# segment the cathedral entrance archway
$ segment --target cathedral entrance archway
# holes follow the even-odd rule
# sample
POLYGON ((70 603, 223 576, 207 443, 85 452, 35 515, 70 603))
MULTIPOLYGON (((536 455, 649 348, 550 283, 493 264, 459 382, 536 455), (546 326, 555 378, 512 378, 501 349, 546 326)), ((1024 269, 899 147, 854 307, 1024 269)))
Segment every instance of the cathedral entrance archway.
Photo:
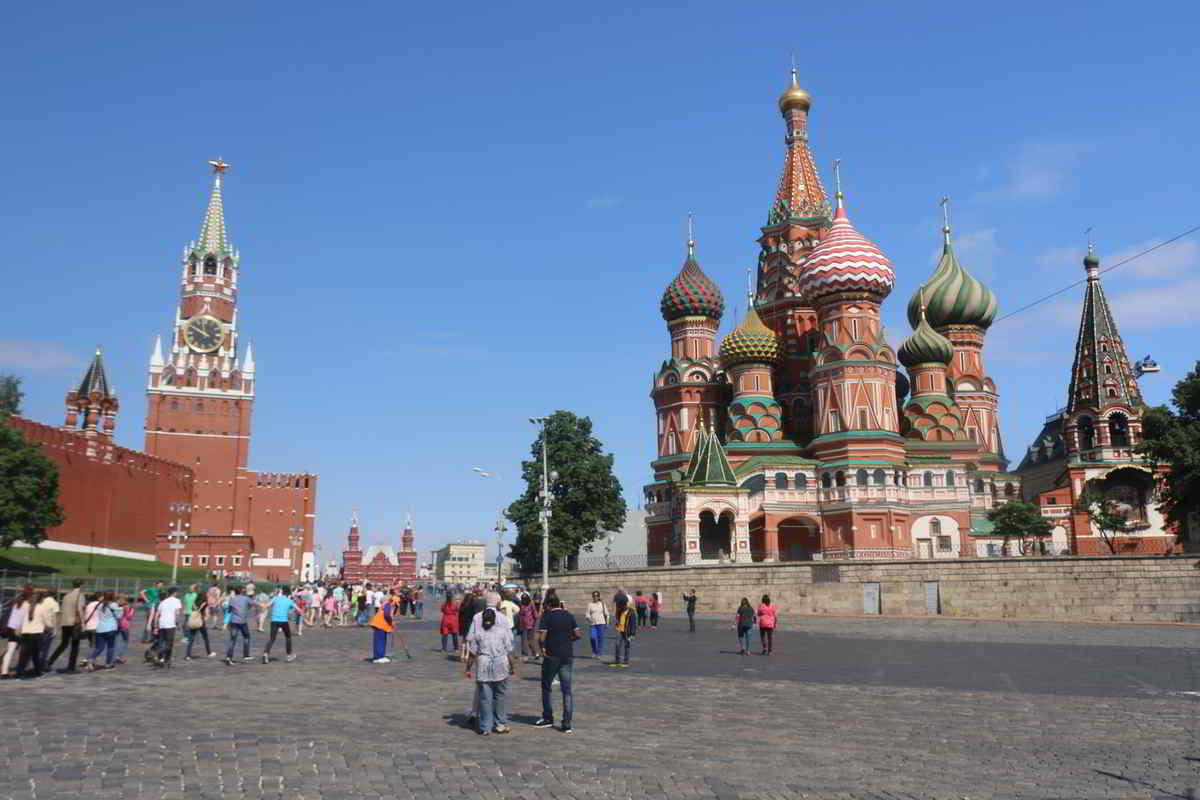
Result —
POLYGON ((801 561, 812 560, 815 554, 820 552, 820 542, 819 529, 815 521, 802 517, 792 517, 779 521, 778 526, 778 557, 780 561, 801 561))
POLYGON ((732 550, 733 513, 725 510, 718 518, 712 511, 706 510, 700 513, 700 554, 702 560, 717 560, 723 556, 728 557, 732 550))

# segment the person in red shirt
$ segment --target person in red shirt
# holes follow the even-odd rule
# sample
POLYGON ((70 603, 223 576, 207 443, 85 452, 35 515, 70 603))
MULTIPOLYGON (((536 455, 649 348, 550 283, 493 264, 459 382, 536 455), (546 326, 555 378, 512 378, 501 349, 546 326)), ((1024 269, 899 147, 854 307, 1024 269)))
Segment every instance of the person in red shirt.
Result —
POLYGON ((764 594, 757 609, 757 617, 762 648, 761 655, 770 655, 773 649, 773 634, 777 624, 777 607, 771 603, 770 595, 764 594))
POLYGON ((459 605, 454 595, 448 594, 440 609, 442 615, 440 624, 441 648, 443 652, 457 652, 459 648, 459 636, 460 632, 458 616, 459 612, 459 605), (453 650, 447 650, 447 637, 452 637, 453 650))

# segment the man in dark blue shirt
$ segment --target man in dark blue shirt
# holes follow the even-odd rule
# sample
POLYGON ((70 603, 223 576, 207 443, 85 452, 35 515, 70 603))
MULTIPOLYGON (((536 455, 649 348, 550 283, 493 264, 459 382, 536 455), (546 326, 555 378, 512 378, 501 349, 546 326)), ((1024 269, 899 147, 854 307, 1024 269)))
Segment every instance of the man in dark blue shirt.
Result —
POLYGON ((553 681, 557 677, 560 683, 563 701, 563 710, 561 731, 571 734, 573 711, 572 680, 573 676, 573 643, 581 637, 581 632, 573 615, 562 607, 561 600, 552 594, 546 598, 546 610, 539 623, 538 638, 541 653, 543 658, 541 676, 542 701, 543 709, 542 717, 534 726, 546 728, 553 726, 553 711, 551 692, 553 681))

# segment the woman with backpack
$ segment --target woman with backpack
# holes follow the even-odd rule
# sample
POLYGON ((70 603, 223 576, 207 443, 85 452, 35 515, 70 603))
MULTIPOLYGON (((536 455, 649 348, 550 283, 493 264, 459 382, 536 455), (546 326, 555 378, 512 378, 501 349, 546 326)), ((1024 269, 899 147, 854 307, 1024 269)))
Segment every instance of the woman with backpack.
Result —
POLYGON ((95 640, 94 647, 84 663, 84 669, 89 672, 96 670, 100 653, 106 653, 105 669, 114 669, 116 643, 122 610, 115 600, 113 591, 107 591, 101 597, 91 615, 95 620, 94 636, 95 640))
POLYGON ((209 615, 208 595, 197 595, 193 610, 188 616, 186 621, 187 629, 187 646, 185 654, 185 660, 192 660, 192 649, 198 635, 204 640, 207 657, 215 657, 216 653, 212 650, 209 639, 207 625, 209 615))
POLYGON ((750 644, 750 632, 753 628, 757 619, 757 615, 748 598, 743 597, 740 604, 735 613, 734 627, 737 631, 739 651, 738 655, 748 655, 750 644))
POLYGON ((771 655, 773 648, 773 634, 777 624, 777 611, 776 606, 772 604, 769 594, 764 594, 757 610, 757 618, 762 648, 761 655, 771 655))

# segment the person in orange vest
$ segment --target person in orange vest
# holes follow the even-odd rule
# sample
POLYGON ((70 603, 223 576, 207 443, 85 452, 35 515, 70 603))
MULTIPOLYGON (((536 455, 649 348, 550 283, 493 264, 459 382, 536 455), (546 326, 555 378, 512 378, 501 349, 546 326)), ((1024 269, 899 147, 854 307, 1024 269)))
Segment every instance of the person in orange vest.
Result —
POLYGON ((393 615, 395 599, 393 595, 382 605, 378 609, 368 624, 373 628, 373 663, 380 664, 391 663, 386 654, 388 636, 393 630, 393 615))

